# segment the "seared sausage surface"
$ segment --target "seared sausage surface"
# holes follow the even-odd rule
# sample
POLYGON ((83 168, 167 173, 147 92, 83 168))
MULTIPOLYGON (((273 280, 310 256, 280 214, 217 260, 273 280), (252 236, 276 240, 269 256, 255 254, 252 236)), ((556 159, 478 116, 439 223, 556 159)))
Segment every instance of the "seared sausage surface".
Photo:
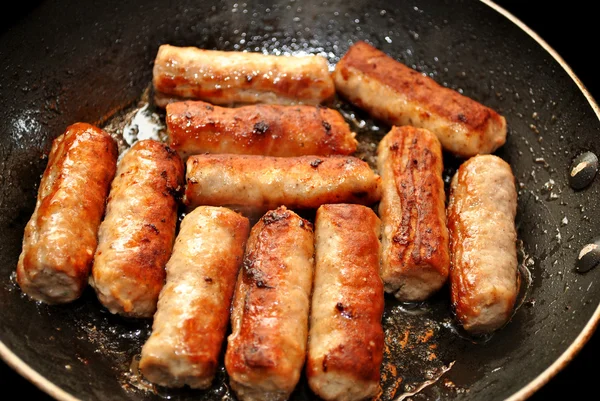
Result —
POLYGON ((509 165, 498 157, 491 155, 473 157, 462 164, 452 180, 447 214, 451 254, 451 297, 456 316, 466 330, 475 334, 490 332, 503 326, 511 316, 519 288, 519 277, 517 268, 516 235, 515 220, 517 204, 517 196, 514 177, 509 165))
POLYGON ((322 399, 340 401, 355 401, 374 397, 379 391, 380 369, 383 356, 384 335, 381 322, 384 306, 383 284, 379 276, 380 236, 380 221, 371 209, 361 205, 338 204, 321 206, 317 212, 315 222, 315 274, 310 323, 308 358, 306 372, 310 388, 322 399))
POLYGON ((214 377, 229 321, 229 310, 238 272, 241 265, 250 224, 246 218, 226 208, 214 207, 200 207, 184 217, 170 258, 166 266, 166 283, 160 294, 157 311, 154 316, 152 334, 142 348, 140 368, 146 379, 163 386, 176 387, 187 385, 193 388, 206 388, 210 386, 214 377))
POLYGON ((382 198, 378 209, 383 224, 382 239, 383 244, 381 275, 387 292, 394 293, 397 298, 403 301, 419 301, 427 298, 442 287, 448 276, 450 260, 446 220, 442 149, 436 136, 427 130, 408 126, 393 128, 381 141, 378 148, 378 169, 382 178, 382 198))
POLYGON ((380 177, 373 172, 366 162, 351 156, 333 156, 325 157, 309 156, 285 158, 243 155, 194 155, 187 160, 187 183, 184 201, 190 209, 200 205, 223 205, 250 212, 270 210, 284 204, 290 208, 315 209, 325 203, 355 203, 368 205, 380 200, 380 177))
POLYGON ((232 328, 225 357, 225 366, 230 378, 230 383, 238 398, 243 401, 282 401, 287 399, 297 384, 305 361, 308 328, 309 306, 313 274, 313 225, 283 206, 265 214, 252 229, 247 245, 242 269, 236 285, 231 318, 232 328))
POLYGON ((302 105, 294 106, 268 105, 254 105, 235 108, 223 108, 200 101, 171 102, 166 108, 166 120, 169 146, 176 150, 183 159, 195 154, 210 153, 246 154, 286 157, 308 155, 330 155, 334 154, 349 155, 356 151, 357 143, 353 133, 339 112, 328 108, 302 105))
POLYGON ((78 298, 86 287, 97 243, 97 233, 105 208, 106 198, 116 169, 117 149, 115 141, 105 131, 86 123, 76 123, 68 127, 65 132, 53 141, 48 163, 41 180, 35 209, 25 229, 22 252, 17 265, 17 281, 22 290, 34 299, 53 304, 70 302, 78 298))
POLYGON ((363 108, 375 117, 394 125, 400 126, 409 125, 430 130, 436 135, 445 149, 462 157, 468 157, 478 154, 491 153, 506 142, 506 119, 493 110, 453 90, 439 85, 432 79, 400 63, 379 50, 364 42, 356 42, 337 64, 333 75, 337 91, 359 107, 363 108))
POLYGON ((177 217, 177 194, 183 183, 183 165, 177 153, 161 143, 153 140, 144 140, 135 143, 124 155, 118 165, 116 175, 111 187, 105 218, 99 229, 99 243, 96 252, 90 282, 95 289, 100 302, 112 312, 132 317, 152 317, 155 311, 159 293, 164 284, 165 274, 165 265, 170 256, 175 236, 177 217))
POLYGON ((327 60, 321 56, 279 56, 248 52, 206 50, 193 47, 179 47, 163 44, 158 50, 153 69, 153 83, 156 93, 156 103, 162 107, 174 99, 198 99, 221 105, 262 103, 281 104, 307 104, 316 105, 332 97, 336 91, 329 73, 327 60))

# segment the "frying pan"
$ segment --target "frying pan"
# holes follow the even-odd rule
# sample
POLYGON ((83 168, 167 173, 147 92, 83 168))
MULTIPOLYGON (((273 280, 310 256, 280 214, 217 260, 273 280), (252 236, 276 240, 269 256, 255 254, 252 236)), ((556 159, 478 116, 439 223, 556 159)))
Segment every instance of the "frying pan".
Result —
MULTIPOLYGON (((23 297, 12 276, 20 250, 24 227, 34 208, 36 191, 52 140, 74 121, 102 123, 113 114, 135 102, 151 80, 152 62, 159 44, 192 45, 206 48, 322 52, 335 62, 355 40, 367 40, 399 60, 501 112, 508 119, 509 141, 496 153, 510 163, 520 186, 517 222, 522 270, 526 282, 517 311, 508 325, 489 338, 468 338, 453 324, 449 311, 447 288, 424 304, 400 304, 388 298, 384 320, 392 353, 385 353, 383 398, 396 398, 429 382, 413 399, 460 399, 477 400, 524 399, 555 374, 592 335, 599 317, 600 287, 597 283, 598 269, 580 275, 573 266, 580 249, 596 235, 600 219, 594 208, 600 187, 595 183, 583 191, 572 191, 566 181, 571 158, 584 151, 599 152, 596 134, 600 127, 597 105, 548 51, 489 4, 472 1, 378 1, 273 1, 262 3, 180 1, 175 5, 153 0, 141 4, 109 0, 94 5, 66 0, 42 3, 0 36, 0 99, 4 107, 0 111, 0 228, 0 355, 21 374, 58 399, 136 400, 173 399, 224 399, 230 397, 222 371, 215 386, 207 391, 149 389, 135 374, 135 358, 149 333, 150 323, 123 319, 104 312, 89 289, 80 300, 65 306, 42 306, 23 297)), ((314 399, 302 380, 292 400, 314 399)), ((461 162, 448 157, 448 174, 461 162)), ((356 109, 356 117, 369 120, 356 109)))

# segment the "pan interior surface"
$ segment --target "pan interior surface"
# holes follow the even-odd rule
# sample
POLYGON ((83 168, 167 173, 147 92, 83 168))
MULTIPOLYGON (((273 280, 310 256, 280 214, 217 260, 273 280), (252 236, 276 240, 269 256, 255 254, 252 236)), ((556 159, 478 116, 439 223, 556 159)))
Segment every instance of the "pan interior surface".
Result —
MULTIPOLYGON (((213 387, 207 391, 169 390, 149 385, 137 372, 138 353, 150 332, 151 322, 128 320, 112 315, 102 308, 89 287, 80 300, 64 306, 41 305, 24 297, 13 279, 25 226, 35 206, 37 189, 52 140, 77 120, 103 125, 118 111, 134 106, 151 81, 152 65, 158 46, 165 43, 212 49, 257 51, 272 54, 322 54, 334 65, 354 41, 365 40, 409 66, 503 114, 508 121, 508 142, 495 153, 510 163, 518 182, 519 198, 517 222, 523 289, 518 309, 508 325, 490 337, 474 339, 464 335, 451 318, 447 287, 428 302, 403 305, 388 296, 384 318, 387 345, 382 368, 382 400, 419 390, 413 399, 504 400, 517 392, 549 367, 573 342, 593 316, 600 301, 599 269, 581 275, 574 269, 579 250, 595 236, 600 219, 593 207, 600 194, 597 182, 578 192, 568 186, 568 172, 573 158, 587 150, 598 154, 600 122, 584 95, 565 70, 534 39, 487 5, 474 1, 377 1, 284 1, 250 4, 231 1, 211 2, 180 1, 176 6, 153 0, 142 3, 109 1, 84 5, 70 0, 43 3, 0 36, 0 98, 5 107, 0 110, 0 206, 0 341, 23 362, 69 394, 81 399, 114 400, 194 399, 219 400, 231 397, 224 370, 219 371, 213 387)), ((335 105, 342 110, 363 143, 380 139, 389 128, 341 101, 335 105)), ((302 379, 291 400, 316 399, 302 379)), ((461 161, 447 156, 445 176, 449 178, 461 161)))

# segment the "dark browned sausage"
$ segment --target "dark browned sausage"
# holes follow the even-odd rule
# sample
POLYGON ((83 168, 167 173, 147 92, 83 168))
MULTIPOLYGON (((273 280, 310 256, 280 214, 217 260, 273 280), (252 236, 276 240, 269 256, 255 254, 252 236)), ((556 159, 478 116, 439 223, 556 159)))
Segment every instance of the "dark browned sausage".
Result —
POLYGON ((152 317, 155 311, 159 293, 164 284, 165 274, 165 265, 170 256, 175 236, 177 216, 177 191, 182 185, 184 171, 182 162, 177 153, 161 143, 153 140, 145 140, 135 143, 125 154, 119 164, 115 178, 112 184, 106 211, 106 216, 99 229, 99 241, 89 282, 94 286, 100 302, 112 312, 132 317, 152 317))
POLYGON ((106 199, 116 169, 117 147, 113 139, 103 130, 86 123, 77 123, 68 127, 65 133, 54 140, 46 169, 41 180, 35 210, 25 229, 23 248, 17 267, 17 281, 23 291, 33 298, 49 303, 64 303, 72 301, 80 296, 87 283, 97 242, 97 232, 104 212, 106 199))
POLYGON ((173 102, 166 107, 166 121, 170 147, 178 151, 181 157, 185 159, 190 155, 208 153, 251 154, 256 155, 288 157, 292 156, 313 155, 352 154, 356 150, 357 142, 344 119, 339 112, 329 108, 310 106, 255 105, 236 108, 223 108, 199 101, 173 102))
POLYGON ((466 330, 475 333, 484 333, 496 330, 507 322, 512 313, 519 287, 519 278, 517 268, 516 235, 515 220, 517 204, 517 196, 514 177, 509 165, 498 157, 491 155, 473 157, 462 164, 452 180, 447 215, 450 238, 451 260, 452 264, 450 276, 452 302, 458 319, 466 330))
POLYGON ((380 221, 371 209, 361 205, 337 204, 321 206, 317 211, 315 223, 315 274, 310 323, 308 358, 306 372, 310 388, 322 399, 336 401, 356 401, 374 397, 379 391, 380 367, 383 356, 384 337, 381 320, 384 306, 384 294, 382 281, 379 276, 380 234, 380 221))
POLYGON ((404 65, 364 42, 356 42, 338 63, 333 75, 337 91, 361 108, 392 125, 402 126, 409 125, 430 130, 436 135, 445 149, 462 157, 468 157, 482 153, 491 153, 505 143, 507 131, 505 118, 489 108, 453 90, 439 85, 432 79, 404 65))
POLYGON ((397 298, 404 301, 419 301, 427 298, 442 287, 448 276, 450 260, 446 219, 444 184, 442 176, 443 166, 442 149, 436 136, 427 130, 407 126, 393 128, 381 141, 378 148, 378 168, 382 178, 382 197, 379 207, 379 214, 382 220, 383 228, 382 242, 383 248, 381 274, 387 292, 394 293, 397 298))
POLYGON ((325 203, 355 203, 369 205, 380 199, 380 179, 363 160, 349 156, 335 156, 323 157, 309 156, 285 158, 243 155, 196 155, 189 158, 187 162, 187 185, 184 200, 190 209, 200 205, 217 205, 230 206, 239 210, 264 212, 282 205, 299 209, 316 208, 325 203))
POLYGON ((145 378, 160 385, 171 387, 181 387, 186 384, 193 388, 206 388, 210 386, 214 377, 229 321, 229 310, 238 272, 241 265, 250 224, 247 219, 225 207, 198 207, 183 219, 171 256, 166 267, 167 274, 166 283, 160 294, 157 311, 154 317, 152 334, 144 345, 139 366, 145 378))
POLYGON ((313 229, 310 223, 284 207, 267 212, 252 229, 248 241, 242 270, 238 279, 232 309, 232 333, 229 337, 225 360, 225 366, 230 378, 230 383, 238 398, 244 401, 282 401, 287 399, 298 382, 306 356, 309 312, 313 273, 313 229))
POLYGON ((335 91, 327 60, 321 56, 283 56, 265 55, 261 53, 206 50, 193 47, 179 47, 163 44, 159 49, 154 63, 153 76, 153 83, 156 93, 156 103, 162 107, 174 98, 181 99, 200 99, 214 104, 229 105, 239 103, 304 104, 316 105, 332 97, 335 91))

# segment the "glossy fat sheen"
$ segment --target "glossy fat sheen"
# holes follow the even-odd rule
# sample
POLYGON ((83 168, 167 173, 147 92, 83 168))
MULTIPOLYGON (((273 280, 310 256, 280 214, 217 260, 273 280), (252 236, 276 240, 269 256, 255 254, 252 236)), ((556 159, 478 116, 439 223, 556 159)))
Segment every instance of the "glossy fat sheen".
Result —
POLYGON ((394 293, 397 298, 403 301, 417 301, 424 300, 442 287, 448 278, 450 259, 446 221, 444 183, 442 178, 443 166, 442 149, 436 136, 427 130, 408 126, 393 128, 381 141, 378 148, 378 168, 382 178, 382 198, 378 209, 383 224, 382 239, 383 248, 381 274, 387 292, 394 293))
POLYGON ((17 265, 17 281, 22 290, 34 299, 50 303, 66 303, 78 298, 86 287, 97 242, 97 231, 102 218, 111 181, 115 175, 117 156, 117 146, 111 137, 101 129, 85 123, 77 123, 68 127, 64 133, 53 141, 48 163, 40 183, 35 210, 25 229, 22 252, 17 265))
POLYGON ((324 203, 355 203, 369 205, 380 199, 380 179, 363 160, 349 156, 333 156, 325 157, 309 156, 285 158, 242 155, 196 155, 189 158, 187 162, 187 185, 185 195, 185 202, 190 209, 200 205, 223 205, 246 211, 266 211, 282 205, 298 209, 317 208, 324 203))
POLYGON ((357 143, 355 136, 339 112, 325 107, 305 106, 255 105, 236 108, 223 108, 200 101, 173 102, 166 107, 166 121, 170 147, 178 151, 181 157, 185 159, 190 155, 206 153, 248 154, 286 157, 308 155, 330 155, 334 154, 349 155, 356 151, 357 143))
POLYGON ((161 45, 155 60, 153 72, 153 84, 157 93, 156 104, 165 106, 173 97, 205 100, 214 104, 228 105, 238 103, 305 104, 316 105, 332 97, 336 91, 329 73, 327 60, 321 56, 276 56, 250 52, 205 50, 192 47, 177 47, 169 45, 161 45))
POLYGON ((310 223, 284 207, 267 212, 252 229, 248 242, 242 270, 238 279, 232 309, 232 333, 229 337, 225 360, 225 366, 230 378, 230 383, 238 398, 243 401, 281 401, 287 399, 298 382, 305 359, 308 327, 309 305, 313 274, 313 229, 310 223))
POLYGON ((490 155, 474 157, 462 164, 451 182, 450 198, 447 215, 452 259, 451 277, 451 295, 457 318, 468 332, 479 333, 490 332, 503 326, 509 319, 512 313, 519 287, 519 279, 517 265, 515 217, 517 205, 517 197, 514 178, 510 166, 500 158, 490 155))
POLYGON ((392 125, 409 125, 430 130, 435 133, 445 149, 459 156, 466 157, 484 153, 491 153, 504 144, 506 140, 506 119, 493 110, 453 90, 440 86, 432 79, 404 65, 364 42, 356 42, 338 63, 333 75, 337 91, 359 107, 363 108, 377 118, 381 119, 392 125))
POLYGON ((136 143, 127 152, 119 163, 115 179, 112 184, 106 211, 106 217, 100 226, 98 247, 96 253, 90 282, 94 287, 100 302, 112 312, 132 317, 152 317, 155 311, 159 293, 164 284, 165 274, 165 265, 170 256, 175 236, 177 216, 177 204, 176 197, 183 180, 183 165, 177 153, 159 142, 152 140, 144 140, 136 143))
POLYGON ((310 388, 322 399, 340 401, 355 401, 374 397, 379 392, 380 368, 383 356, 384 337, 381 320, 384 307, 384 296, 383 285, 379 275, 380 240, 380 220, 371 209, 360 205, 339 204, 321 206, 317 212, 315 223, 315 274, 310 323, 310 336, 306 374, 310 388))
POLYGON ((188 385, 193 388, 206 388, 211 385, 219 362, 219 356, 229 321, 229 309, 249 229, 248 219, 228 209, 215 207, 199 207, 184 218, 166 269, 167 273, 166 283, 160 294, 157 311, 154 317, 152 334, 142 348, 140 368, 145 378, 162 386, 177 387, 188 385))

